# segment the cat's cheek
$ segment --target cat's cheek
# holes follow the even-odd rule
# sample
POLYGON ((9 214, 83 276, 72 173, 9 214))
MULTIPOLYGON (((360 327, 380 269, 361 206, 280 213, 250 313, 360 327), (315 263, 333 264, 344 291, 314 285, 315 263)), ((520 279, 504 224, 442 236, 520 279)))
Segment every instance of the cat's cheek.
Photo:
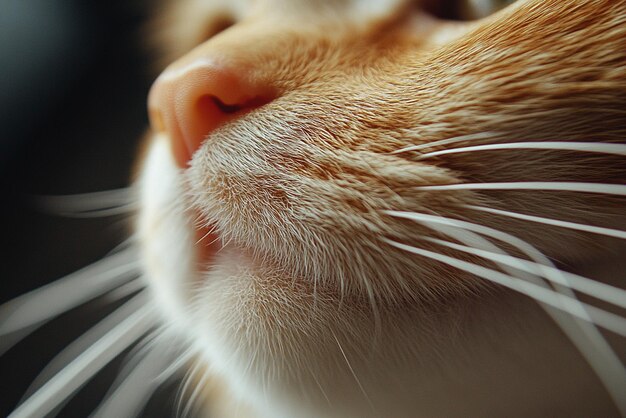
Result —
POLYGON ((195 268, 196 251, 194 247, 194 233, 187 217, 183 216, 184 208, 184 190, 179 171, 174 162, 167 139, 163 136, 156 135, 148 146, 138 184, 141 206, 137 220, 137 238, 140 245, 144 276, 156 302, 166 318, 177 321, 186 321, 186 307, 191 297, 191 285, 197 278, 195 268))

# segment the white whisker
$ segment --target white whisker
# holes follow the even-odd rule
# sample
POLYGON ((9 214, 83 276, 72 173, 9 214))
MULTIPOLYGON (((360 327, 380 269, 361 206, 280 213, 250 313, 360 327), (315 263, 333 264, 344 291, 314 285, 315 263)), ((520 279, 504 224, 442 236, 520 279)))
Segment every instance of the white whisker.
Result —
POLYGON ((58 196, 43 196, 38 198, 45 209, 54 213, 73 216, 97 216, 96 213, 100 213, 100 216, 108 216, 123 213, 127 213, 135 209, 137 200, 135 187, 128 187, 126 188, 89 193, 58 196))
POLYGON ((169 363, 168 367, 163 369, 154 379, 160 384, 161 384, 170 378, 176 373, 198 353, 195 349, 187 349, 177 357, 174 361, 169 363))
POLYGON ((315 371, 310 369, 310 373, 312 378, 316 384, 320 391, 320 392, 325 399, 328 405, 332 408, 332 403, 329 397, 320 382, 316 376, 315 371))
MULTIPOLYGON (((622 397, 618 388, 626 386, 626 370, 617 356, 601 333, 597 329, 592 321, 597 319, 597 313, 603 316, 604 312, 595 307, 585 306, 576 299, 566 276, 556 269, 551 261, 531 245, 514 236, 492 228, 464 221, 425 214, 416 213, 387 211, 389 215, 410 219, 427 225, 432 228, 438 224, 444 227, 433 228, 448 234, 445 230, 447 227, 460 228, 468 233, 474 231, 516 247, 536 261, 539 266, 538 274, 545 276, 549 276, 552 281, 560 285, 556 287, 560 294, 555 293, 548 289, 542 289, 553 294, 557 301, 561 302, 562 306, 570 306, 577 311, 579 319, 572 323, 568 318, 558 313, 558 308, 552 308, 548 305, 543 305, 549 314, 560 326, 587 360, 599 377, 620 410, 626 412, 626 400, 622 397), (578 326, 581 332, 576 332, 572 325, 578 326)), ((486 241, 487 246, 482 246, 489 251, 507 254, 486 241)), ((530 275, 531 282, 545 287, 543 282, 534 280, 530 275)), ((456 233, 451 235, 463 242, 467 241, 456 233)), ((518 279, 518 285, 524 286, 526 281, 518 279)), ((609 313, 618 321, 624 319, 609 313)), ((504 269, 510 273, 510 267, 504 265, 504 269)), ((480 237, 475 238, 485 243, 480 237)))
MULTIPOLYGON (((444 246, 471 254, 533 274, 539 274, 543 272, 551 272, 562 276, 567 280, 567 284, 573 289, 584 293, 599 299, 613 304, 622 308, 626 308, 626 291, 617 287, 598 282, 582 276, 563 271, 556 268, 508 255, 500 254, 489 251, 474 248, 434 238, 425 237, 422 239, 444 246)), ((557 284, 562 284, 560 280, 555 280, 554 277, 548 274, 542 274, 542 277, 557 284)))
MULTIPOLYGON (((483 225, 475 224, 470 222, 438 216, 413 212, 385 211, 388 215, 401 218, 409 219, 420 223, 445 225, 476 232, 480 234, 494 238, 507 243, 521 250, 535 260, 540 269, 539 271, 540 275, 551 275, 550 281, 568 287, 573 287, 567 280, 568 276, 563 274, 564 272, 552 266, 550 261, 541 253, 529 244, 522 240, 509 234, 483 225)), ((604 312, 611 317, 620 318, 614 325, 624 321, 624 325, 617 326, 618 331, 622 326, 626 326, 626 319, 594 307, 595 312, 604 312)), ((577 316, 585 316, 579 311, 577 316)), ((581 319, 589 320, 589 318, 582 317, 581 319)), ((569 299, 573 299, 571 297, 563 296, 569 299)), ((598 291, 596 287, 593 291, 598 291)), ((533 274, 537 274, 536 270, 533 274)), ((613 323, 613 319, 609 321, 613 323)), ((599 292, 602 293, 604 289, 599 292)))
POLYGON ((146 304, 148 300, 147 296, 145 292, 136 296, 111 313, 66 347, 50 361, 34 380, 24 395, 23 399, 30 397, 33 393, 40 389, 43 385, 62 370, 82 353, 114 328, 126 318, 146 304))
POLYGON ((114 302, 120 300, 133 294, 147 287, 145 281, 138 278, 122 285, 115 289, 107 293, 102 296, 102 300, 106 303, 114 302))
POLYGON ((132 213, 138 209, 138 205, 134 203, 124 205, 111 208, 94 210, 82 212, 58 211, 57 214, 67 217, 73 218, 84 219, 97 218, 121 215, 128 214, 132 213))
POLYGON ((165 369, 177 360, 177 352, 170 345, 170 341, 166 341, 158 336, 156 341, 149 347, 147 353, 129 370, 122 373, 122 377, 113 386, 111 390, 90 417, 95 418, 118 417, 137 417, 148 402, 151 396, 165 380, 160 378, 165 369))
POLYGON ((116 245, 113 249, 108 252, 106 257, 107 257, 114 254, 119 253, 131 247, 135 244, 136 244, 136 237, 131 235, 131 236, 127 238, 120 243, 116 245))
MULTIPOLYGON (((536 262, 522 260, 529 269, 520 269, 516 263, 503 263, 503 260, 516 259, 502 249, 483 237, 467 229, 434 223, 426 223, 427 226, 445 234, 467 245, 462 247, 450 242, 422 236, 423 239, 459 250, 467 248, 473 251, 481 249, 477 254, 486 255, 486 259, 495 263, 506 273, 520 280, 522 287, 525 281, 533 283, 551 291, 550 286, 541 278, 544 277, 555 285, 556 298, 569 297, 577 306, 581 314, 590 319, 584 320, 564 314, 563 312, 548 305, 540 304, 546 312, 564 332, 590 364, 610 392, 617 386, 626 385, 626 372, 619 359, 604 337, 593 323, 588 313, 577 299, 568 276, 563 272, 556 268, 553 263, 533 247, 514 237, 502 232, 474 224, 477 229, 483 229, 483 233, 490 237, 497 237, 501 240, 518 248, 536 262)), ((618 395, 614 394, 615 399, 619 399, 618 395)))
POLYGON ((553 142, 525 142, 505 143, 489 144, 448 149, 431 152, 420 155, 418 159, 424 159, 437 156, 460 153, 481 152, 493 150, 525 149, 542 150, 559 150, 609 154, 622 156, 626 156, 626 145, 622 144, 583 142, 563 142, 555 141, 553 142))
POLYGON ((35 418, 45 416, 68 398, 107 364, 124 350, 135 342, 153 326, 155 318, 153 306, 144 306, 126 318, 101 338, 84 351, 36 392, 10 414, 8 418, 35 418))
POLYGON ((558 297, 556 292, 526 281, 522 286, 516 277, 445 255, 382 238, 387 243, 403 250, 427 257, 470 273, 528 296, 535 300, 565 312, 571 315, 586 321, 590 321, 621 336, 626 336, 626 319, 614 314, 564 296, 558 297), (580 303, 590 316, 580 312, 578 305, 580 303))
POLYGON ((202 369, 202 365, 200 362, 196 362, 188 371, 185 376, 183 385, 179 389, 177 394, 177 398, 176 417, 183 417, 183 411, 187 407, 183 408, 183 399, 185 398, 186 394, 196 378, 196 376, 202 369))
MULTIPOLYGON (((138 276, 139 266, 135 249, 130 248, 112 255, 91 265, 54 282, 34 290, 7 302, 0 306, 0 335, 5 335, 23 329, 43 324, 60 314, 78 306, 123 284, 138 276)), ((2 342, 0 353, 10 349, 2 342)))
POLYGON ((218 236, 212 240, 208 243, 204 243, 203 241, 207 238, 214 234, 218 227, 214 226, 199 239, 197 240, 195 244, 197 245, 201 244, 207 246, 212 246, 213 244, 221 239, 222 238, 218 236))
POLYGON ((186 417, 191 416, 191 412, 197 409, 198 405, 196 404, 196 400, 200 394, 202 390, 204 390, 206 386, 206 383, 210 375, 208 370, 206 368, 201 376, 195 383, 195 387, 190 395, 186 401, 186 404, 182 412, 181 417, 186 417))
POLYGON ((561 227, 586 232, 612 237, 622 239, 626 239, 626 231, 583 224, 559 220, 514 212, 473 205, 464 205, 464 207, 471 209, 523 220, 561 227))
POLYGON ((528 190, 551 191, 562 191, 592 193, 626 196, 626 185, 599 183, 569 182, 495 182, 491 183, 468 183, 426 186, 417 186, 416 190, 515 190, 528 190))
POLYGON ((349 361, 347 356, 336 335, 333 332, 333 336, 347 365, 360 390, 371 407, 372 411, 376 410, 373 403, 364 388, 361 382, 349 361))
MULTIPOLYGON (((504 286, 530 297, 540 303, 559 310, 587 322, 591 317, 598 325, 624 336, 626 331, 624 319, 614 314, 603 311, 574 299, 568 298, 542 287, 529 282, 521 281, 516 277, 451 257, 400 243, 383 238, 385 242, 398 248, 441 262, 497 284, 504 286), (578 308, 583 307, 583 312, 578 308)), ((617 356, 604 339, 598 341, 594 339, 598 332, 593 328, 582 328, 583 335, 568 334, 580 349, 602 381, 609 394, 621 412, 626 411, 625 399, 622 395, 622 388, 626 386, 626 370, 617 356), (593 337, 596 346, 599 352, 587 352, 585 338, 593 337)))
POLYGON ((421 144, 408 146, 398 150, 391 152, 391 154, 395 154, 412 151, 418 151, 423 149, 427 149, 439 146, 447 145, 455 143, 477 140, 487 139, 491 139, 495 138, 499 136, 499 134, 495 132, 482 132, 480 133, 470 134, 436 141, 428 142, 421 144))

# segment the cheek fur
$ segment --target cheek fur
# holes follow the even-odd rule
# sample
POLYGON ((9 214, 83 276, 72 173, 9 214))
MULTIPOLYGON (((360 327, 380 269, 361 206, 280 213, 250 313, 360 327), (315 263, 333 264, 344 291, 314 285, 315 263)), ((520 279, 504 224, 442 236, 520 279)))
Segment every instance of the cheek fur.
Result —
MULTIPOLYGON (((619 213, 625 206, 619 194, 599 193, 600 198, 546 187, 596 183, 617 186, 625 171, 621 156, 529 148, 475 153, 454 148, 522 143, 623 143, 624 121, 614 113, 624 102, 619 74, 625 62, 615 8, 596 13, 564 3, 527 1, 478 22, 452 25, 417 13, 406 19, 402 14, 352 14, 340 29, 328 31, 335 19, 323 13, 309 15, 316 25, 269 26, 259 20, 264 8, 252 9, 236 25, 195 49, 173 67, 188 65, 206 54, 250 70, 251 80, 273 89, 273 99, 211 131, 177 180, 185 187, 184 203, 222 240, 222 248, 206 265, 195 265, 196 278, 179 286, 194 294, 185 311, 190 336, 199 346, 204 367, 227 383, 234 398, 266 415, 333 416, 376 416, 374 405, 384 405, 397 416, 406 416, 416 392, 423 411, 441 411, 441 392, 478 411, 485 393, 469 392, 466 383, 480 380, 474 366, 481 367, 483 377, 516 372, 527 384, 514 387, 521 394, 545 379, 540 364, 513 372, 505 354, 487 347, 495 342, 527 359, 540 354, 555 364, 564 385, 568 375, 585 380, 589 370, 567 368, 575 355, 557 331, 525 300, 488 283, 492 281, 532 296, 538 283, 520 285, 536 268, 557 269, 548 256, 580 263, 603 256, 580 229, 530 226, 517 212, 548 222, 555 216, 571 224, 595 224, 612 229, 625 224, 619 213), (442 378, 441 368, 462 377, 460 385, 442 378), (514 181, 528 184, 529 190, 505 189, 514 181), (532 346, 519 337, 526 333, 534 336, 532 346), (549 355, 554 346, 568 361, 549 355)), ((491 397, 490 411, 500 408, 491 397)), ((165 239, 186 238, 164 234, 165 239)), ((188 262, 182 253, 177 261, 188 262)))
POLYGON ((158 43, 168 67, 153 88, 148 105, 154 132, 146 143, 134 188, 90 196, 86 214, 138 207, 134 237, 123 247, 86 269, 0 307, 0 352, 51 318, 102 295, 122 302, 119 308, 51 362, 43 376, 63 362, 67 365, 17 408, 14 417, 49 415, 114 356, 137 344, 117 390, 109 392, 96 416, 131 416, 165 377, 182 367, 188 370, 181 393, 190 400, 181 415, 196 407, 199 415, 223 418, 361 418, 433 416, 625 416, 626 295, 620 282, 625 266, 626 48, 624 30, 625 0, 525 0, 496 13, 504 1, 179 0, 170 2, 156 26, 161 34, 158 43), (469 16, 479 20, 451 22, 441 18, 469 16), (76 348, 96 341, 78 355, 76 348))

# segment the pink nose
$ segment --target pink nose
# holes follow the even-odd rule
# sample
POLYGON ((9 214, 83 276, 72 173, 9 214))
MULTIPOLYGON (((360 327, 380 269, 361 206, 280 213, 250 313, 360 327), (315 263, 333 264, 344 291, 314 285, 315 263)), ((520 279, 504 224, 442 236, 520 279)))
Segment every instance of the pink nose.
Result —
POLYGON ((159 132, 166 132, 170 138, 173 154, 177 163, 181 168, 185 168, 194 153, 216 128, 270 101, 272 97, 271 89, 261 83, 253 83, 245 72, 201 61, 196 61, 181 69, 166 70, 155 82, 150 91, 148 102, 149 112, 152 128, 159 132))

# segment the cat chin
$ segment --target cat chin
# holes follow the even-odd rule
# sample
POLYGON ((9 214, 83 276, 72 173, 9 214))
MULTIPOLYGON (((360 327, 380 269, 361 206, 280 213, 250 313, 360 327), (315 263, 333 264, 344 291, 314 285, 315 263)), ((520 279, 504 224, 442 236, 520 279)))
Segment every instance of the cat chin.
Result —
MULTIPOLYGON (((210 374, 226 381, 232 398, 252 400, 256 408, 263 408, 264 402, 257 389, 266 385, 253 376, 266 377, 273 373, 284 374, 290 367, 287 352, 284 357, 269 356, 271 350, 264 350, 275 342, 262 341, 271 327, 276 326, 269 321, 283 315, 286 322, 281 326, 289 328, 289 308, 297 310, 303 301, 297 297, 298 287, 283 288, 285 281, 279 270, 256 262, 254 258, 232 246, 225 246, 215 253, 208 266, 197 246, 197 235, 192 218, 184 205, 185 197, 184 177, 174 161, 167 138, 156 134, 150 140, 138 180, 141 206, 137 220, 137 232, 145 281, 164 322, 177 332, 182 339, 190 342, 199 355, 200 361, 210 374), (267 301, 282 298, 282 306, 267 301)), ((303 381, 302 377, 282 376, 281 381, 303 381)), ((293 351, 316 357, 309 350, 298 347, 293 351)), ((333 323, 330 317, 313 323, 333 323)), ((304 289, 301 293, 310 295, 309 289, 304 289)), ((309 343, 309 349, 319 349, 309 343)), ((288 405, 288 400, 284 399, 281 403, 288 405)))
POLYGON ((137 235, 142 253, 141 258, 149 289, 153 290, 154 296, 166 312, 165 316, 169 318, 174 317, 179 320, 188 315, 187 308, 193 300, 194 290, 207 280, 215 266, 221 264, 252 265, 251 259, 241 250, 235 250, 233 245, 223 248, 218 236, 207 226, 199 226, 194 212, 186 202, 184 178, 181 171, 175 164, 167 138, 163 135, 155 135, 151 138, 138 181, 141 206, 137 221, 137 235))
MULTIPOLYGON (((302 398, 308 399, 311 410, 324 401, 325 394, 318 389, 320 384, 329 389, 341 389, 341 398, 354 400, 361 404, 362 394, 349 369, 353 366, 366 370, 368 364, 346 363, 344 355, 353 356, 356 348, 365 350, 371 343, 371 332, 364 332, 361 324, 371 324, 371 331, 376 328, 376 321, 369 307, 348 299, 341 300, 321 287, 312 293, 310 284, 291 280, 285 271, 257 259, 236 247, 227 245, 214 254, 208 267, 198 250, 196 233, 192 218, 186 209, 184 176, 175 163, 166 136, 155 135, 149 144, 138 181, 141 205, 137 222, 137 231, 145 279, 163 319, 197 350, 201 363, 213 375, 225 380, 234 399, 245 399, 260 410, 272 408, 267 416, 277 416, 277 411, 267 404, 269 396, 272 405, 281 405, 287 410, 295 398, 302 409, 302 398), (293 367, 307 362, 310 367, 293 367)), ((380 335, 381 340, 398 337, 380 335)), ((308 416, 300 408, 297 416, 308 416)), ((290 411, 284 416, 294 416, 290 411)))
MULTIPOLYGON (((391 411, 388 416, 411 417, 419 407, 428 416, 481 416, 486 409, 509 413, 512 407, 506 399, 511 390, 520 394, 520 399, 534 399, 533 387, 540 382, 564 388, 559 398, 548 400, 567 407, 576 388, 566 386, 571 382, 589 381, 591 372, 564 338, 531 301, 500 291, 473 298, 449 296, 437 309, 421 303, 381 305, 375 310, 365 299, 342 296, 323 286, 313 289, 306 281, 296 280, 286 271, 230 245, 226 245, 213 255, 208 267, 198 252, 196 230, 186 204, 184 176, 174 163, 167 138, 157 135, 151 140, 138 181, 141 205, 137 227, 146 281, 163 318, 198 353, 199 369, 220 382, 220 391, 227 391, 231 412, 251 407, 261 416, 276 417, 381 417, 381 411, 391 411), (543 358, 554 367, 549 370, 530 360, 522 370, 517 366, 519 359, 543 358), (460 400, 457 404, 447 406, 446 413, 440 413, 450 398, 460 400), (494 364, 493 370, 483 368, 488 364, 494 364)), ((590 398, 602 400, 604 396, 600 388, 590 398)))

